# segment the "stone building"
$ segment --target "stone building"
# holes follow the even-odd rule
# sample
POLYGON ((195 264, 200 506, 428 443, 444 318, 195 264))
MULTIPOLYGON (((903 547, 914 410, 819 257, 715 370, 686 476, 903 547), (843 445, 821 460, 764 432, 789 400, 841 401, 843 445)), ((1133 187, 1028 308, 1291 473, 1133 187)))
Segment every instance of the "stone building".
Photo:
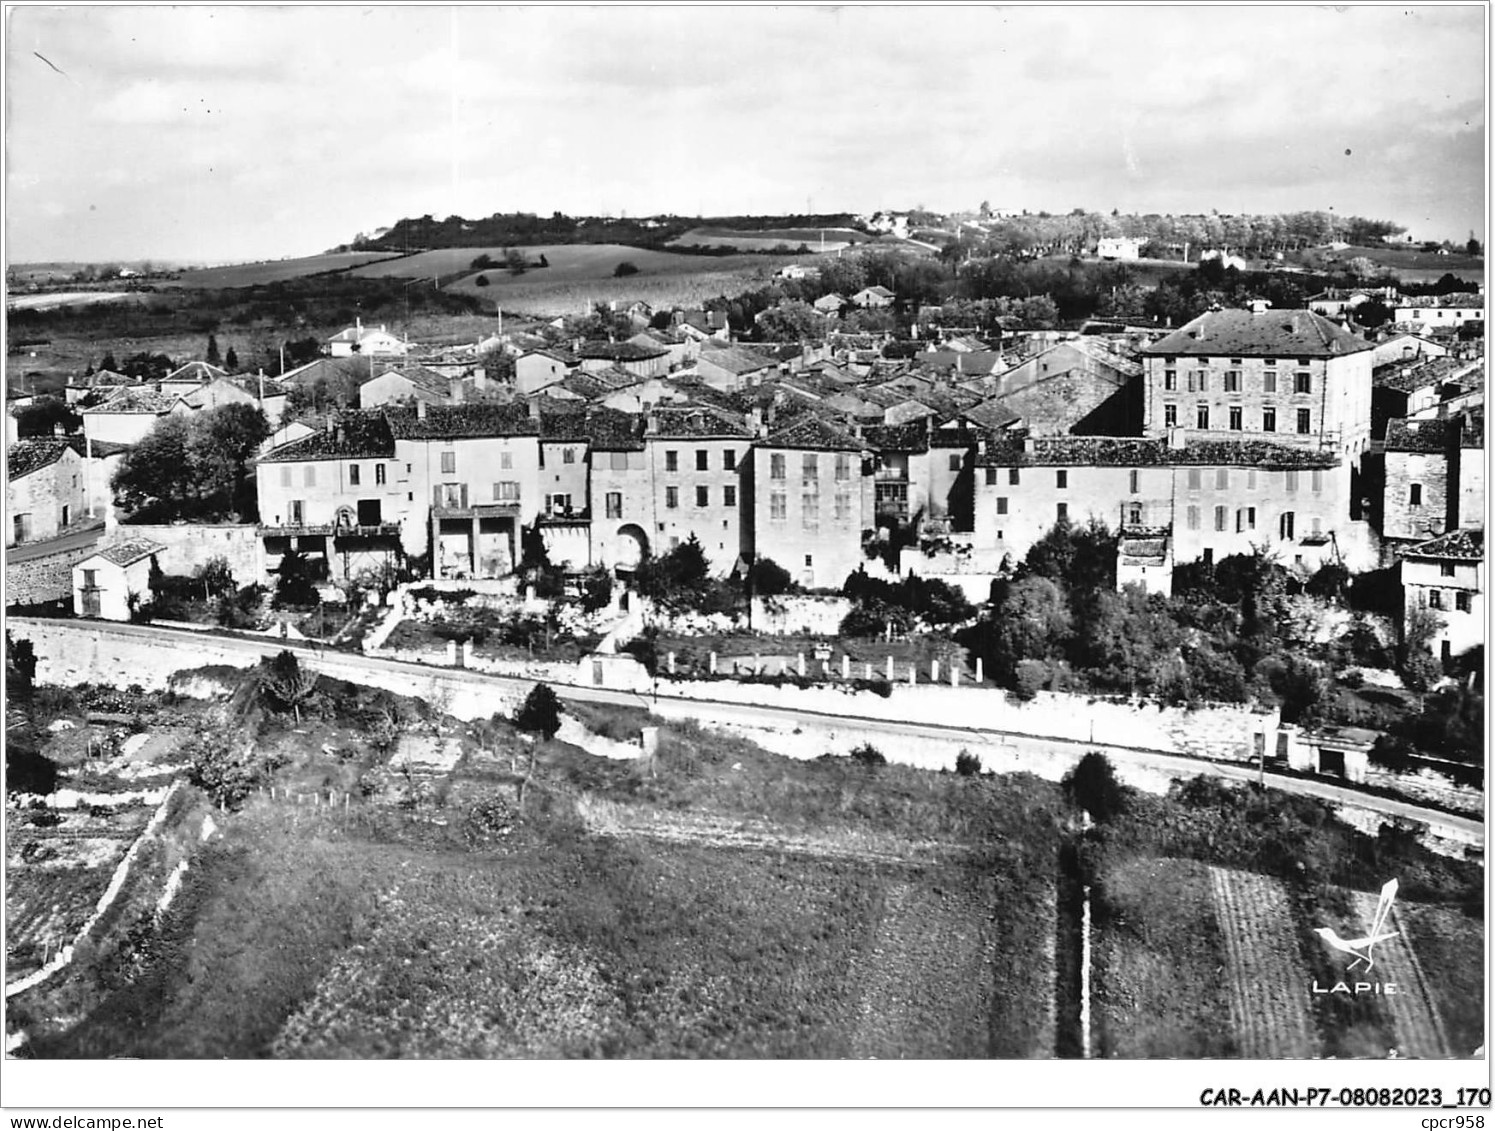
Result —
POLYGON ((6 546, 53 538, 90 515, 90 487, 88 462, 67 437, 19 440, 8 446, 6 453, 6 546))
POLYGON ((1404 618, 1416 607, 1433 612, 1441 623, 1431 643, 1435 654, 1445 662, 1485 642, 1486 624, 1483 597, 1484 560, 1482 530, 1456 530, 1409 548, 1400 562, 1400 575, 1403 588, 1404 618))
POLYGON ((726 412, 699 405, 659 407, 647 414, 645 430, 647 463, 654 502, 654 537, 658 553, 665 553, 694 535, 702 546, 713 573, 724 574, 732 569, 744 551, 741 516, 746 502, 741 498, 743 465, 754 435, 744 422, 726 412))

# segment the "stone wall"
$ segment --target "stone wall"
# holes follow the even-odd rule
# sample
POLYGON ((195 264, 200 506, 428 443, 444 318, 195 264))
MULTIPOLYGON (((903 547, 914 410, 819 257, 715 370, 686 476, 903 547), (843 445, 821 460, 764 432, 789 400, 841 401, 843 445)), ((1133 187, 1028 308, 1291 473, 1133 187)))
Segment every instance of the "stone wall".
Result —
POLYGON ((263 544, 256 526, 248 524, 129 525, 120 525, 112 536, 122 538, 144 538, 164 545, 166 549, 158 555, 159 565, 166 574, 188 576, 211 558, 226 557, 236 582, 241 585, 267 582, 263 544))
POLYGON ((73 566, 96 551, 96 544, 19 563, 6 563, 4 590, 6 604, 29 605, 66 598, 71 599, 73 566))

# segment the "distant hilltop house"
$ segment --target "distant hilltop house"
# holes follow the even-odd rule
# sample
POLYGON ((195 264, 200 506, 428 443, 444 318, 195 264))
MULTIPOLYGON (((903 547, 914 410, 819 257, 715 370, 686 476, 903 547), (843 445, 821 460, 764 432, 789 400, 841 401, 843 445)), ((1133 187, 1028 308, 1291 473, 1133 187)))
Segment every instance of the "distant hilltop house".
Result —
POLYGON ((1097 242, 1096 257, 1107 260, 1139 260, 1143 240, 1129 237, 1104 237, 1097 242))
POLYGON ((1330 288, 1309 297, 1307 304, 1309 310, 1326 317, 1337 318, 1365 303, 1375 299, 1391 304, 1397 300, 1399 293, 1394 285, 1380 288, 1330 288))
POLYGON ((1245 259, 1237 255, 1231 254, 1228 250, 1212 249, 1200 252, 1200 263, 1216 260, 1220 261, 1223 267, 1227 269, 1234 267, 1238 270, 1244 271, 1248 269, 1248 264, 1245 259))
POLYGON ((359 318, 354 326, 345 329, 329 339, 329 350, 332 357, 346 357, 354 354, 373 355, 395 355, 404 356, 408 351, 409 345, 387 331, 386 326, 382 325, 377 329, 363 327, 359 318))
POLYGON ((883 234, 890 234, 900 238, 907 238, 909 230, 907 214, 889 214, 878 211, 869 217, 860 217, 869 230, 883 234))
POLYGON ((855 305, 867 309, 880 309, 892 306, 896 297, 892 291, 879 285, 875 285, 863 289, 852 296, 850 301, 855 305))
POLYGON ((788 264, 779 270, 774 277, 789 280, 800 280, 820 277, 818 268, 808 267, 801 264, 788 264))

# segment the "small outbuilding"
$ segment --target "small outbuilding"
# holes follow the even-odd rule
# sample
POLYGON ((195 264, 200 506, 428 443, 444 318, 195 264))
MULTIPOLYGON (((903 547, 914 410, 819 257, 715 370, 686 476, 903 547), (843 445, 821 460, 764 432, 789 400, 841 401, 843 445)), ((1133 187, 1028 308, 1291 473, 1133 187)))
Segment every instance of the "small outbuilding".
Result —
POLYGON ((144 538, 132 538, 106 545, 73 567, 73 606, 75 615, 128 622, 134 607, 151 599, 150 581, 151 563, 154 556, 166 548, 161 544, 144 538))

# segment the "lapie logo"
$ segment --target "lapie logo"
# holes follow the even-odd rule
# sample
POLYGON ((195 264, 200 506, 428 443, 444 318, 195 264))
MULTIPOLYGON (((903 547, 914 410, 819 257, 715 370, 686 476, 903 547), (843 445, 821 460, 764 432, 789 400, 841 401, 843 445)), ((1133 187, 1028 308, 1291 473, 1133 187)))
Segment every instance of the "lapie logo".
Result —
MULTIPOLYGON (((1366 974, 1374 967, 1374 948, 1377 944, 1396 937, 1400 932, 1385 930, 1398 888, 1398 880, 1390 879, 1382 888, 1369 933, 1364 937, 1344 939, 1331 927, 1315 927, 1315 932, 1335 950, 1353 956, 1346 970, 1352 971, 1363 962, 1366 974)), ((1341 980, 1328 988, 1321 987, 1315 978, 1312 989, 1314 993, 1340 993, 1356 995, 1363 993, 1391 995, 1399 992, 1395 982, 1361 981, 1350 983, 1341 980)))

